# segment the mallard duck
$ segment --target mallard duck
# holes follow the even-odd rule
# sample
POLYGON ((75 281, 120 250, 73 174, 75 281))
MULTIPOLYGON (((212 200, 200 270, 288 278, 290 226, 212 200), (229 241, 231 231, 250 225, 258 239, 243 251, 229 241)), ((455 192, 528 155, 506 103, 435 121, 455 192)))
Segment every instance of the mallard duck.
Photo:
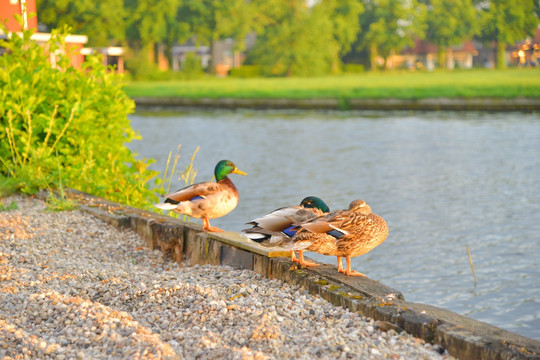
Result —
POLYGON ((354 200, 350 205, 348 210, 340 210, 327 215, 321 216, 300 224, 300 228, 292 238, 283 247, 290 250, 307 250, 316 252, 320 254, 337 256, 338 271, 344 273, 348 276, 365 276, 364 274, 351 270, 350 258, 356 256, 363 255, 384 242, 388 234, 388 226, 383 218, 373 213, 370 206, 364 200, 354 200), (346 257, 347 267, 343 270, 341 258, 346 257))
MULTIPOLYGON (((286 242, 290 241, 296 232, 298 225, 309 220, 322 215, 330 211, 326 203, 320 198, 313 196, 308 196, 301 201, 300 205, 289 206, 280 208, 246 223, 253 226, 251 228, 242 230, 248 238, 261 244, 270 247, 279 246, 286 242)), ((318 264, 304 259, 302 250, 299 251, 299 257, 297 261, 293 250, 291 250, 291 260, 305 266, 317 266, 318 264)))
POLYGON ((154 206, 164 210, 172 210, 178 213, 188 215, 197 218, 202 218, 203 226, 203 231, 215 232, 224 231, 220 228, 210 226, 210 219, 219 218, 229 213, 237 206, 239 199, 239 195, 237 190, 233 183, 227 176, 232 173, 242 175, 247 175, 246 173, 236 168, 233 162, 227 160, 223 160, 217 163, 214 172, 216 182, 206 182, 195 184, 181 189, 171 194, 165 195, 165 201, 154 206))

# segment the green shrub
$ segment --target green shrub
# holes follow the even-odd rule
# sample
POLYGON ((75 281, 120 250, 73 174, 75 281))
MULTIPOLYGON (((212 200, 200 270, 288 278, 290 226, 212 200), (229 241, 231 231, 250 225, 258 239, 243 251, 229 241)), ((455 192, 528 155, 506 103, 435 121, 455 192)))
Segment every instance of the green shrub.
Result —
MULTIPOLYGON (((64 41, 66 31, 53 31, 51 40, 47 44, 48 52, 31 39, 32 31, 24 31, 21 36, 12 34, 9 40, 0 40, 0 45, 8 50, 0 59, 0 186, 8 186, 26 193, 34 193, 40 189, 55 188, 60 184, 126 204, 145 207, 155 198, 148 184, 157 173, 146 169, 151 161, 135 159, 134 155, 124 144, 138 138, 129 123, 127 116, 134 108, 134 102, 126 96, 117 77, 103 66, 99 57, 90 56, 79 70, 69 64, 69 50, 64 41), (48 62, 49 53, 57 53, 55 67, 48 62)), ((0 25, 0 30, 8 33, 4 25, 0 25)))
POLYGON ((203 78, 205 73, 200 62, 200 57, 193 53, 188 53, 180 71, 164 70, 160 70, 157 65, 148 60, 147 53, 139 52, 128 58, 126 62, 126 68, 128 72, 128 76, 131 80, 140 81, 158 81, 181 80, 190 80, 203 78))
POLYGON ((230 76, 234 77, 245 78, 253 78, 260 77, 261 75, 261 67, 257 65, 245 65, 238 68, 234 68, 230 70, 230 76))
POLYGON ((354 74, 364 73, 365 71, 364 65, 360 64, 348 63, 346 64, 344 64, 344 71, 345 73, 354 74))
POLYGON ((157 65, 150 61, 147 56, 144 52, 138 52, 126 59, 126 68, 128 72, 130 77, 134 80, 142 80, 163 81, 168 80, 171 74, 167 71, 160 70, 157 65))
POLYGON ((181 71, 179 72, 179 76, 181 79, 185 79, 189 80, 202 78, 205 74, 203 70, 200 57, 191 51, 190 53, 186 54, 186 58, 184 61, 181 71))

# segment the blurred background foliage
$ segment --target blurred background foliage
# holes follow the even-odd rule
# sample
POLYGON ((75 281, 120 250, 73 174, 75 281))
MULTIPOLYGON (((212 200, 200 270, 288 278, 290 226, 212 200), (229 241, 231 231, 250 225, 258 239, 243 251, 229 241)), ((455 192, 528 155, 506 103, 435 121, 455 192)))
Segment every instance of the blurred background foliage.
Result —
MULTIPOLYGON (((39 22, 51 29, 69 25, 75 33, 89 34, 89 46, 124 46, 130 50, 126 66, 136 79, 158 78, 156 49, 163 48, 170 62, 172 46, 192 39, 199 45, 214 46, 217 40, 234 39, 237 50, 245 50, 245 39, 248 34, 256 34, 256 44, 247 53, 246 65, 257 66, 257 74, 268 76, 315 76, 343 71, 343 58, 353 58, 367 69, 376 69, 375 59, 378 55, 385 59, 411 45, 414 39, 425 39, 439 47, 440 66, 445 66, 444 57, 448 50, 464 41, 473 39, 485 44, 496 43, 499 54, 497 67, 505 67, 502 50, 506 46, 533 34, 537 28, 540 11, 540 1, 534 0, 294 0, 112 0, 103 3, 91 0, 38 0, 39 22)), ((197 77, 198 69, 187 69, 185 78, 197 77)), ((254 72, 253 67, 240 74, 245 76, 254 72)), ((209 70, 215 69, 216 64, 210 62, 209 70)))

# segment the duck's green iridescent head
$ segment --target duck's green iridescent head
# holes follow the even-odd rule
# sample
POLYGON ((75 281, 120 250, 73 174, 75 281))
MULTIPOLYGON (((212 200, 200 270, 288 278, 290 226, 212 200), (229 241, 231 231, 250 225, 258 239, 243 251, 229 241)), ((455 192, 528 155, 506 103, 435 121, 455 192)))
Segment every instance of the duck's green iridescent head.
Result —
POLYGON ((214 173, 216 180, 216 181, 220 181, 226 178, 231 173, 243 175, 247 175, 246 173, 236 168, 236 167, 232 161, 226 160, 222 160, 216 165, 214 173))
POLYGON ((313 196, 309 196, 305 198, 304 198, 300 204, 302 206, 305 208, 317 208, 323 212, 330 212, 330 210, 326 203, 321 199, 317 197, 313 196))

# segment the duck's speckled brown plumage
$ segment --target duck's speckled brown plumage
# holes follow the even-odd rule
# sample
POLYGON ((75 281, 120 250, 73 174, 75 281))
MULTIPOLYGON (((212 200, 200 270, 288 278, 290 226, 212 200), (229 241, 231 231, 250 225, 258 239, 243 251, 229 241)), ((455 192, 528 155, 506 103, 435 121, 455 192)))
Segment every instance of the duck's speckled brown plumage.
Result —
MULTIPOLYGON (((348 210, 340 210, 326 216, 322 216, 302 224, 300 229, 287 245, 283 247, 292 250, 309 250, 325 255, 338 256, 338 269, 342 270, 340 257, 346 257, 348 264, 351 257, 363 255, 384 242, 388 234, 388 227, 385 220, 378 215, 371 212, 371 208, 362 200, 357 200, 352 202, 348 210), (331 234, 342 234, 339 238, 331 234)), ((351 273, 349 264, 347 273, 351 273)))

